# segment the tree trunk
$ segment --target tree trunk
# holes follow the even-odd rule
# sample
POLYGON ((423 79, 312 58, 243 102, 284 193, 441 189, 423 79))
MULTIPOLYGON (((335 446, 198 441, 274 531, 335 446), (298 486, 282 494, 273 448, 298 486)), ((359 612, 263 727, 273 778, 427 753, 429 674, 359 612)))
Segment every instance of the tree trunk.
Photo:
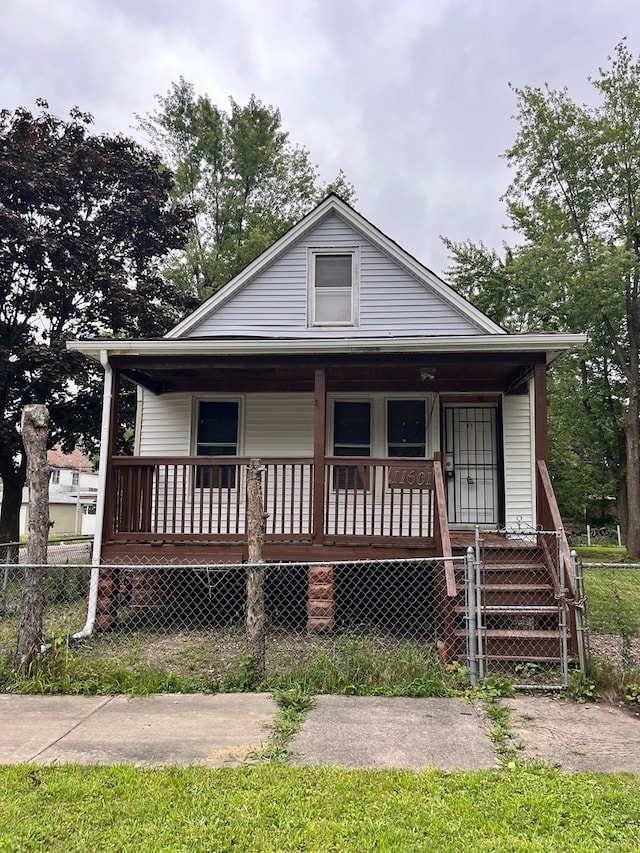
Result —
POLYGON ((264 589, 265 569, 262 564, 265 523, 262 492, 262 467, 259 460, 252 459, 248 468, 247 489, 247 520, 248 542, 247 597, 246 627, 249 650, 254 662, 255 681, 260 682, 265 676, 265 632, 264 589))
POLYGON ((49 418, 48 410, 44 405, 34 404, 25 407, 22 414, 22 434, 26 457, 27 480, 29 484, 29 515, 26 554, 27 565, 25 569, 20 606, 20 614, 18 636, 14 667, 15 671, 24 670, 42 644, 45 574, 44 567, 47 561, 47 547, 49 528, 49 514, 48 493, 49 471, 47 460, 47 437, 49 418))
POLYGON ((635 560, 640 559, 640 431, 639 388, 629 385, 629 396, 628 405, 623 421, 626 442, 627 482, 627 516, 628 520, 626 541, 626 545, 629 557, 635 560))

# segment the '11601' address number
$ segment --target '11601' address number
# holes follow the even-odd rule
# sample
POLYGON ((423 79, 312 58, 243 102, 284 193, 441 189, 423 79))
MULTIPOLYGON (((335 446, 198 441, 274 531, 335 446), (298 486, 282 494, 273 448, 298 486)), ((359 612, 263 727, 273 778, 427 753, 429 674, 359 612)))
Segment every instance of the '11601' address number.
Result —
POLYGON ((388 474, 388 484, 390 488, 421 489, 433 489, 434 485, 433 469, 432 465, 411 466, 390 466, 388 474))

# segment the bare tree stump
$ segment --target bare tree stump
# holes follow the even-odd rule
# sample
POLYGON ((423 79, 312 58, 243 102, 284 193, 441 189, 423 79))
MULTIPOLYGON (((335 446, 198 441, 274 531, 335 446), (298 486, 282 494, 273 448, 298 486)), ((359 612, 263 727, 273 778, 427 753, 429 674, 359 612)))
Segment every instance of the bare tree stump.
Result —
POLYGON ((265 673, 265 625, 264 592, 265 569, 262 564, 265 523, 262 489, 262 476, 263 468, 258 459, 251 459, 248 469, 247 486, 247 524, 248 540, 247 599, 246 624, 248 647, 254 662, 256 681, 261 681, 265 673))
POLYGON ((14 668, 17 672, 27 666, 42 643, 45 578, 45 566, 47 562, 47 548, 49 529, 49 508, 48 497, 49 467, 47 461, 47 439, 49 420, 49 413, 45 405, 33 404, 25 407, 22 413, 22 435, 27 463, 27 480, 29 487, 29 513, 26 552, 26 560, 28 565, 25 569, 21 596, 19 626, 14 668))

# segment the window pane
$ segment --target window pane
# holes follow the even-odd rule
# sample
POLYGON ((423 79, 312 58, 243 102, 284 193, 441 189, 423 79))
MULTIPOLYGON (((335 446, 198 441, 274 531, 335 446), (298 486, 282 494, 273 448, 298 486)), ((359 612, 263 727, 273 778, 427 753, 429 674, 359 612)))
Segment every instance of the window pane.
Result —
POLYGON ((335 401, 334 408, 334 449, 338 452, 337 444, 346 447, 369 448, 371 442, 370 405, 369 401, 335 401))
POLYGON ((423 446, 416 445, 390 445, 388 449, 388 454, 389 458, 402 457, 424 458, 425 454, 424 444, 423 446))
POLYGON ((199 408, 199 414, 197 438, 198 444, 236 444, 238 431, 238 403, 230 401, 201 401, 199 408))
POLYGON ((389 400, 387 406, 388 456, 405 456, 416 457, 425 455, 426 447, 426 428, 425 405, 423 400, 389 400))
POLYGON ((316 265, 315 268, 315 284, 316 288, 351 288, 352 255, 326 255, 322 254, 315 256, 316 265))
MULTIPOLYGON (((239 405, 237 401, 201 401, 199 405, 196 454, 202 456, 235 456, 237 453, 239 405)), ((198 466, 196 470, 196 487, 201 488, 236 488, 236 465, 214 465, 212 466, 198 466)))
POLYGON ((315 296, 315 323, 352 323, 352 298, 350 289, 327 289, 325 290, 317 290, 315 296))

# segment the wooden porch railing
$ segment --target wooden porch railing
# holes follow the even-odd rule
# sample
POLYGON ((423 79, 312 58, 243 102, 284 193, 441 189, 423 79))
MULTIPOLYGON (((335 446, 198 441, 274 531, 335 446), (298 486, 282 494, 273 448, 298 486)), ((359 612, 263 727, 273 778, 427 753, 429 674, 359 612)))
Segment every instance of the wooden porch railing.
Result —
MULTIPOLYGON (((432 547, 437 539, 439 546, 450 551, 441 469, 434 481, 434 463, 430 460, 328 457, 323 461, 323 530, 313 530, 314 467, 312 458, 267 458, 260 459, 265 469, 263 477, 266 537, 272 541, 367 543, 380 538, 387 545, 423 544, 432 547), (413 463, 426 483, 411 483, 401 488, 389 482, 389 471, 413 463)), ((169 542, 173 540, 243 541, 246 536, 246 473, 249 457, 112 457, 109 496, 106 508, 106 536, 113 540, 137 539, 169 542)))
MULTIPOLYGON (((111 492, 106 515, 108 536, 116 540, 137 537, 163 541, 180 540, 244 540, 246 536, 246 472, 250 459, 246 457, 112 457, 111 462, 111 492)), ((274 537, 297 537, 309 539, 311 534, 313 465, 311 459, 270 458, 263 460, 265 471, 263 476, 264 504, 267 520, 267 534, 274 537)))
MULTIPOLYGON (((575 592, 571 568, 571 559, 570 550, 546 462, 539 459, 537 463, 538 481, 538 518, 540 527, 545 531, 561 531, 561 540, 560 545, 564 566, 564 585, 566 590, 568 625, 571 651, 575 653, 577 646, 575 611, 575 592)), ((542 543, 556 588, 559 586, 559 570, 557 549, 549 547, 549 543, 543 539, 542 543)))

